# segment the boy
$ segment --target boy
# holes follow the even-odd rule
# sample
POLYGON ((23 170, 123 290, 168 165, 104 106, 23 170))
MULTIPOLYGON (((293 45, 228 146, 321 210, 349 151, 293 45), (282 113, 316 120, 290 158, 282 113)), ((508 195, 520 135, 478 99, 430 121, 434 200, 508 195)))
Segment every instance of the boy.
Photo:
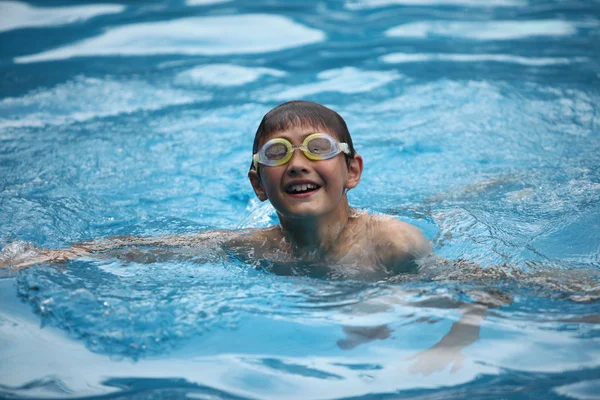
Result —
MULTIPOLYGON (((350 209, 346 192, 359 184, 363 168, 363 158, 355 152, 347 125, 339 114, 320 104, 304 101, 292 101, 277 106, 265 115, 259 126, 254 139, 252 165, 247 175, 259 201, 269 200, 277 212, 281 225, 268 228, 237 231, 202 232, 196 235, 152 238, 130 237, 74 245, 68 250, 44 251, 26 260, 10 260, 4 264, 19 268, 39 262, 64 261, 94 252, 142 246, 165 246, 191 249, 202 243, 214 243, 235 257, 280 274, 324 275, 335 277, 359 277, 379 279, 400 273, 417 272, 417 260, 431 253, 431 246, 418 228, 389 216, 376 216, 350 209)), ((164 256, 164 250, 154 255, 164 256)))

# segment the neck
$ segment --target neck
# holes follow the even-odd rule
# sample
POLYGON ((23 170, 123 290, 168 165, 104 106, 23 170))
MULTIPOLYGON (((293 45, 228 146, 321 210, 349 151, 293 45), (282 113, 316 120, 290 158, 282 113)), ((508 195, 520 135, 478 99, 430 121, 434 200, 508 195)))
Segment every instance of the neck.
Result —
POLYGON ((345 196, 340 205, 340 206, 328 214, 315 217, 297 218, 286 218, 280 215, 280 222, 285 239, 291 244, 293 252, 315 252, 320 255, 324 256, 336 248, 339 240, 346 227, 351 211, 345 196))

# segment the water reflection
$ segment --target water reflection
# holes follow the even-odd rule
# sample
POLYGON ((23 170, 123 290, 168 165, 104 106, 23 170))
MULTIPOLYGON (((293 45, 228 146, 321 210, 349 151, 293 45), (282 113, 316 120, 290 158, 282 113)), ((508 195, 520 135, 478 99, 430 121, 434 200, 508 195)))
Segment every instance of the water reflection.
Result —
POLYGON ((15 1, 4 1, 0 3, 0 32, 26 28, 57 26, 70 24, 85 21, 94 17, 102 15, 120 13, 125 10, 125 6, 114 4, 93 4, 81 6, 47 7, 35 7, 23 2, 15 1))
POLYGON ((396 64, 403 63, 436 62, 436 61, 443 62, 492 62, 530 66, 565 65, 578 62, 584 62, 589 59, 585 57, 576 57, 572 58, 562 57, 527 57, 504 54, 467 54, 419 53, 391 53, 380 57, 380 60, 386 63, 396 64))
POLYGON ((350 9, 362 9, 386 7, 395 5, 414 6, 455 6, 484 8, 493 7, 519 7, 527 5, 527 1, 513 0, 492 0, 488 1, 470 0, 351 0, 346 2, 346 7, 350 9))
POLYGON ((231 1, 233 0, 186 0, 186 4, 190 6, 203 6, 217 4, 226 3, 231 1))
POLYGON ((133 55, 133 56, 164 54, 211 55, 241 54, 271 52, 321 42, 326 38, 322 31, 307 27, 282 16, 262 14, 240 15, 184 18, 168 21, 137 23, 108 29, 104 34, 71 45, 29 56, 18 57, 14 60, 19 63, 24 63, 64 59, 83 56, 133 55))
POLYGON ((271 76, 280 77, 286 75, 284 71, 268 68, 252 68, 229 64, 211 64, 196 67, 182 72, 177 75, 175 79, 175 83, 187 86, 205 85, 212 86, 238 86, 253 82, 264 76, 271 76))
POLYGON ((279 91, 274 95, 269 97, 281 101, 292 98, 303 98, 324 92, 337 92, 346 94, 367 92, 371 90, 385 85, 391 82, 402 78, 402 75, 394 71, 366 71, 351 67, 345 67, 340 69, 335 69, 323 71, 317 74, 318 82, 297 85, 286 90, 279 91))
POLYGON ((16 98, 7 98, 0 100, 0 128, 39 127, 50 125, 60 125, 86 121, 96 118, 127 114, 143 110, 157 110, 167 106, 187 104, 210 99, 210 95, 205 92, 185 92, 160 84, 154 85, 142 80, 133 80, 121 81, 109 78, 101 79, 79 76, 72 80, 48 89, 40 89, 16 98), (103 98, 103 102, 98 102, 99 95, 103 98))
POLYGON ((475 40, 505 40, 520 39, 538 36, 569 36, 577 33, 577 24, 562 20, 532 20, 530 21, 494 21, 476 22, 472 21, 464 22, 437 21, 413 22, 388 29, 385 34, 390 37, 427 38, 433 35, 440 36, 460 37, 475 40))

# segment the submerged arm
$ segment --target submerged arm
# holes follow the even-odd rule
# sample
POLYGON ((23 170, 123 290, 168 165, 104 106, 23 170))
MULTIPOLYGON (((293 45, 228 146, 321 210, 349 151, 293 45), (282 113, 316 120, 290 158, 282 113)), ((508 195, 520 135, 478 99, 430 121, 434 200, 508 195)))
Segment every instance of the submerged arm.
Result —
POLYGON ((494 308, 511 302, 512 298, 505 293, 495 290, 486 291, 475 291, 469 292, 470 296, 475 299, 475 303, 464 304, 459 308, 463 314, 459 320, 453 323, 449 331, 440 341, 430 348, 418 353, 409 359, 417 359, 408 370, 414 373, 420 373, 426 376, 443 370, 452 364, 451 373, 460 369, 465 358, 462 350, 477 341, 479 337, 481 325, 489 308, 494 308))
POLYGON ((430 348, 423 351, 409 358, 417 360, 409 367, 409 372, 420 373, 426 376, 434 372, 438 372, 443 370, 452 363, 451 373, 461 368, 465 358, 461 351, 479 339, 480 326, 488 307, 477 304, 468 304, 460 308, 463 313, 460 319, 453 324, 450 330, 440 341, 430 348))

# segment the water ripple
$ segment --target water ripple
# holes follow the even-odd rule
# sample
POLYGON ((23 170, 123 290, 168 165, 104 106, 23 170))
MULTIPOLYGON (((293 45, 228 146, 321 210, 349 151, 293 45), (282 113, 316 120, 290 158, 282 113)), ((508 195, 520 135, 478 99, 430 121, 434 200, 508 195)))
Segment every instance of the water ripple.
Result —
POLYGON ((175 83, 187 86, 199 86, 203 85, 228 87, 229 86, 238 86, 253 82, 265 75, 279 77, 286 75, 284 71, 268 68, 253 68, 245 67, 229 64, 211 64, 199 66, 179 73, 175 79, 175 83))
POLYGON ((325 34, 321 31, 306 27, 282 16, 263 14, 250 14, 244 15, 184 18, 168 21, 140 23, 110 28, 102 35, 60 48, 32 55, 14 58, 16 63, 26 63, 66 59, 73 57, 118 55, 129 56, 168 54, 203 55, 224 55, 272 52, 319 42, 325 40, 325 34), (226 30, 221 29, 226 26, 226 30))
POLYGON ((211 98, 210 94, 199 92, 192 93, 166 87, 154 86, 143 80, 120 81, 112 78, 101 79, 79 76, 74 79, 49 89, 39 89, 20 97, 11 97, 0 100, 0 130, 8 128, 41 127, 48 125, 60 125, 86 121, 94 118, 112 116, 131 113, 143 110, 157 110, 167 106, 187 104, 197 101, 206 101, 211 98), (97 101, 99 97, 103 98, 102 103, 97 101))
POLYGON ((467 7, 480 8, 503 7, 521 7, 527 5, 527 1, 521 0, 492 0, 483 2, 478 0, 348 0, 345 5, 349 9, 356 10, 385 7, 394 5, 407 6, 444 6, 467 7))
POLYGON ((352 67, 345 67, 345 68, 322 71, 317 74, 318 82, 296 85, 292 88, 285 90, 278 90, 277 94, 266 96, 276 100, 283 101, 289 99, 305 98, 319 93, 328 92, 337 92, 346 94, 363 93, 385 85, 391 82, 401 79, 403 76, 393 71, 365 71, 352 67))
POLYGON ((38 7, 32 6, 24 2, 14 1, 2 1, 0 4, 0 13, 3 17, 0 20, 0 32, 26 28, 38 28, 71 24, 81 22, 101 15, 121 13, 125 10, 125 6, 114 4, 91 4, 79 6, 47 7, 38 7))
POLYGON ((510 63, 529 66, 564 65, 579 62, 584 62, 589 59, 586 57, 576 57, 572 58, 558 57, 527 57, 505 54, 445 54, 437 53, 433 54, 419 53, 392 53, 379 57, 384 62, 393 64, 404 63, 434 62, 438 61, 451 63, 458 62, 487 62, 510 63))
POLYGON ((563 20, 535 20, 531 21, 497 21, 475 22, 452 22, 446 21, 414 22, 388 29, 385 34, 390 37, 417 38, 426 38, 433 35, 439 36, 458 37, 475 40, 508 40, 521 39, 539 36, 569 36, 577 33, 577 24, 563 20))

